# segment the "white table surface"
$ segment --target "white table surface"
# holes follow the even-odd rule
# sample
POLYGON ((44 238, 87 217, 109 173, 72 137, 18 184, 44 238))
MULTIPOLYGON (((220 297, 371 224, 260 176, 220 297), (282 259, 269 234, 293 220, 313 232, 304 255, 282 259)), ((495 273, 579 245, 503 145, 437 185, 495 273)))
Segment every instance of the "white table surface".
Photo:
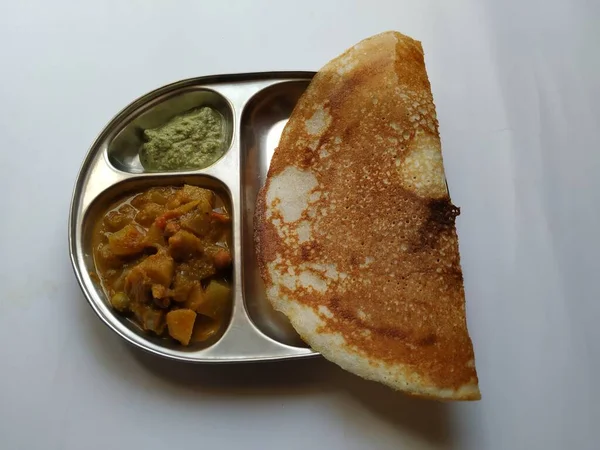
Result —
POLYGON ((600 317, 600 178, 600 3, 596 1, 309 1, 0 1, 0 181, 3 194, 0 249, 0 449, 222 448, 435 449, 600 449, 600 332, 597 324, 600 317), (218 367, 190 366, 166 362, 131 349, 98 320, 84 299, 72 273, 67 248, 67 211, 77 171, 95 135, 119 109, 149 90, 178 79, 209 74, 271 70, 315 70, 361 38, 392 28, 422 40, 438 113, 448 179, 454 202, 463 208, 458 224, 467 298, 468 318, 484 400, 469 404, 445 404, 411 399, 345 373, 323 360, 273 364, 218 367))

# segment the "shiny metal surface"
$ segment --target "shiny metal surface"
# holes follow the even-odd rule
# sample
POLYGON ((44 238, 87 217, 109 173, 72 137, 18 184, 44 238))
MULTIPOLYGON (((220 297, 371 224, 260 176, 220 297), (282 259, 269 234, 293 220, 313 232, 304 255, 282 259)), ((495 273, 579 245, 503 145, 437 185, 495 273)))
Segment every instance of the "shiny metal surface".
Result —
POLYGON ((253 241, 253 214, 256 195, 264 180, 273 151, 277 144, 284 125, 298 100, 313 76, 314 72, 275 72, 267 73, 224 75, 189 79, 160 88, 138 99, 124 109, 105 127, 88 152, 77 179, 72 199, 69 221, 69 248, 75 274, 87 300, 103 322, 127 341, 147 351, 168 358, 193 362, 218 363, 290 359, 319 355, 304 344, 283 315, 276 313, 266 301, 255 261, 253 241), (94 272, 91 238, 93 225, 103 214, 109 204, 128 193, 159 185, 180 185, 184 182, 217 190, 229 205, 233 221, 233 300, 231 320, 221 336, 204 346, 181 347, 166 340, 151 337, 113 311, 99 283, 94 282, 90 273, 94 272), (159 125, 181 112, 204 105, 215 107, 225 117, 228 149, 221 159, 205 169, 181 172, 147 173, 139 162, 138 152, 141 142, 141 129, 159 125))
POLYGON ((243 293, 250 318, 259 329, 274 339, 290 345, 303 346, 305 345, 284 315, 274 310, 266 298, 262 280, 254 262, 253 227, 254 206, 256 197, 265 180, 272 154, 278 144, 281 133, 298 99, 307 87, 310 80, 295 80, 272 85, 262 90, 249 101, 243 113, 242 120, 240 148, 241 148, 242 220, 241 226, 244 238, 242 239, 243 265, 242 271, 243 293))

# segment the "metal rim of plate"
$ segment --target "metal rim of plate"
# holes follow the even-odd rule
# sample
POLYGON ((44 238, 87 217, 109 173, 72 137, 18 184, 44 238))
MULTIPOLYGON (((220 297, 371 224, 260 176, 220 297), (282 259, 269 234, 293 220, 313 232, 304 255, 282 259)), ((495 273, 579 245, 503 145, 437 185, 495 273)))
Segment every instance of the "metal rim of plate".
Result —
POLYGON ((68 235, 70 256, 77 280, 89 304, 104 323, 126 341, 143 350, 169 359, 201 363, 224 363, 284 360, 312 357, 320 355, 302 342, 285 317, 271 308, 266 299, 254 259, 252 219, 256 194, 264 181, 272 153, 279 140, 280 134, 296 103, 315 73, 297 71, 218 75, 188 79, 161 87, 137 99, 117 114, 101 132, 87 153, 77 178, 71 201, 68 235), (91 274, 94 270, 91 237, 93 226, 110 204, 124 196, 152 186, 184 184, 190 183, 215 189, 228 199, 232 215, 233 287, 233 302, 230 320, 222 335, 207 345, 182 347, 166 340, 151 336, 112 310, 100 285, 91 274), (173 172, 149 172, 144 170, 139 161, 140 129, 161 124, 181 112, 206 105, 214 107, 224 115, 229 147, 220 159, 205 169, 173 172))

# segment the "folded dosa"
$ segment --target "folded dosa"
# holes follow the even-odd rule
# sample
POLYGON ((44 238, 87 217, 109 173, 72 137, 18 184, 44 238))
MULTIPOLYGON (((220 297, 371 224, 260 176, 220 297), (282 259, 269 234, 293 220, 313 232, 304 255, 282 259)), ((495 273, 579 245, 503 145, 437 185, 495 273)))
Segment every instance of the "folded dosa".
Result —
POLYGON ((255 240, 258 261, 269 302, 288 317, 302 338, 323 356, 350 372, 416 396, 453 400, 480 399, 472 345, 466 325, 464 289, 455 223, 459 210, 449 201, 435 110, 420 43, 397 32, 386 32, 362 41, 323 67, 316 75, 292 113, 273 156, 265 185, 258 195, 255 220, 255 240))

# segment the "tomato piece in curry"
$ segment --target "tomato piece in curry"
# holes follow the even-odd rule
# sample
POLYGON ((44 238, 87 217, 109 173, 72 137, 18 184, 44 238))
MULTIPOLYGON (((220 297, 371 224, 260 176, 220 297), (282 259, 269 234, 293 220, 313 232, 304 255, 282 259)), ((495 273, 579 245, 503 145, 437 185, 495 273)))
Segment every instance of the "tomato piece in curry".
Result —
POLYGON ((94 258, 97 274, 113 308, 120 313, 129 317, 145 331, 176 340, 185 346, 192 342, 205 341, 219 332, 225 324, 231 305, 231 289, 230 282, 232 258, 230 249, 231 233, 231 218, 219 196, 211 190, 188 185, 181 187, 155 187, 123 200, 115 205, 95 227, 93 240, 94 258))

